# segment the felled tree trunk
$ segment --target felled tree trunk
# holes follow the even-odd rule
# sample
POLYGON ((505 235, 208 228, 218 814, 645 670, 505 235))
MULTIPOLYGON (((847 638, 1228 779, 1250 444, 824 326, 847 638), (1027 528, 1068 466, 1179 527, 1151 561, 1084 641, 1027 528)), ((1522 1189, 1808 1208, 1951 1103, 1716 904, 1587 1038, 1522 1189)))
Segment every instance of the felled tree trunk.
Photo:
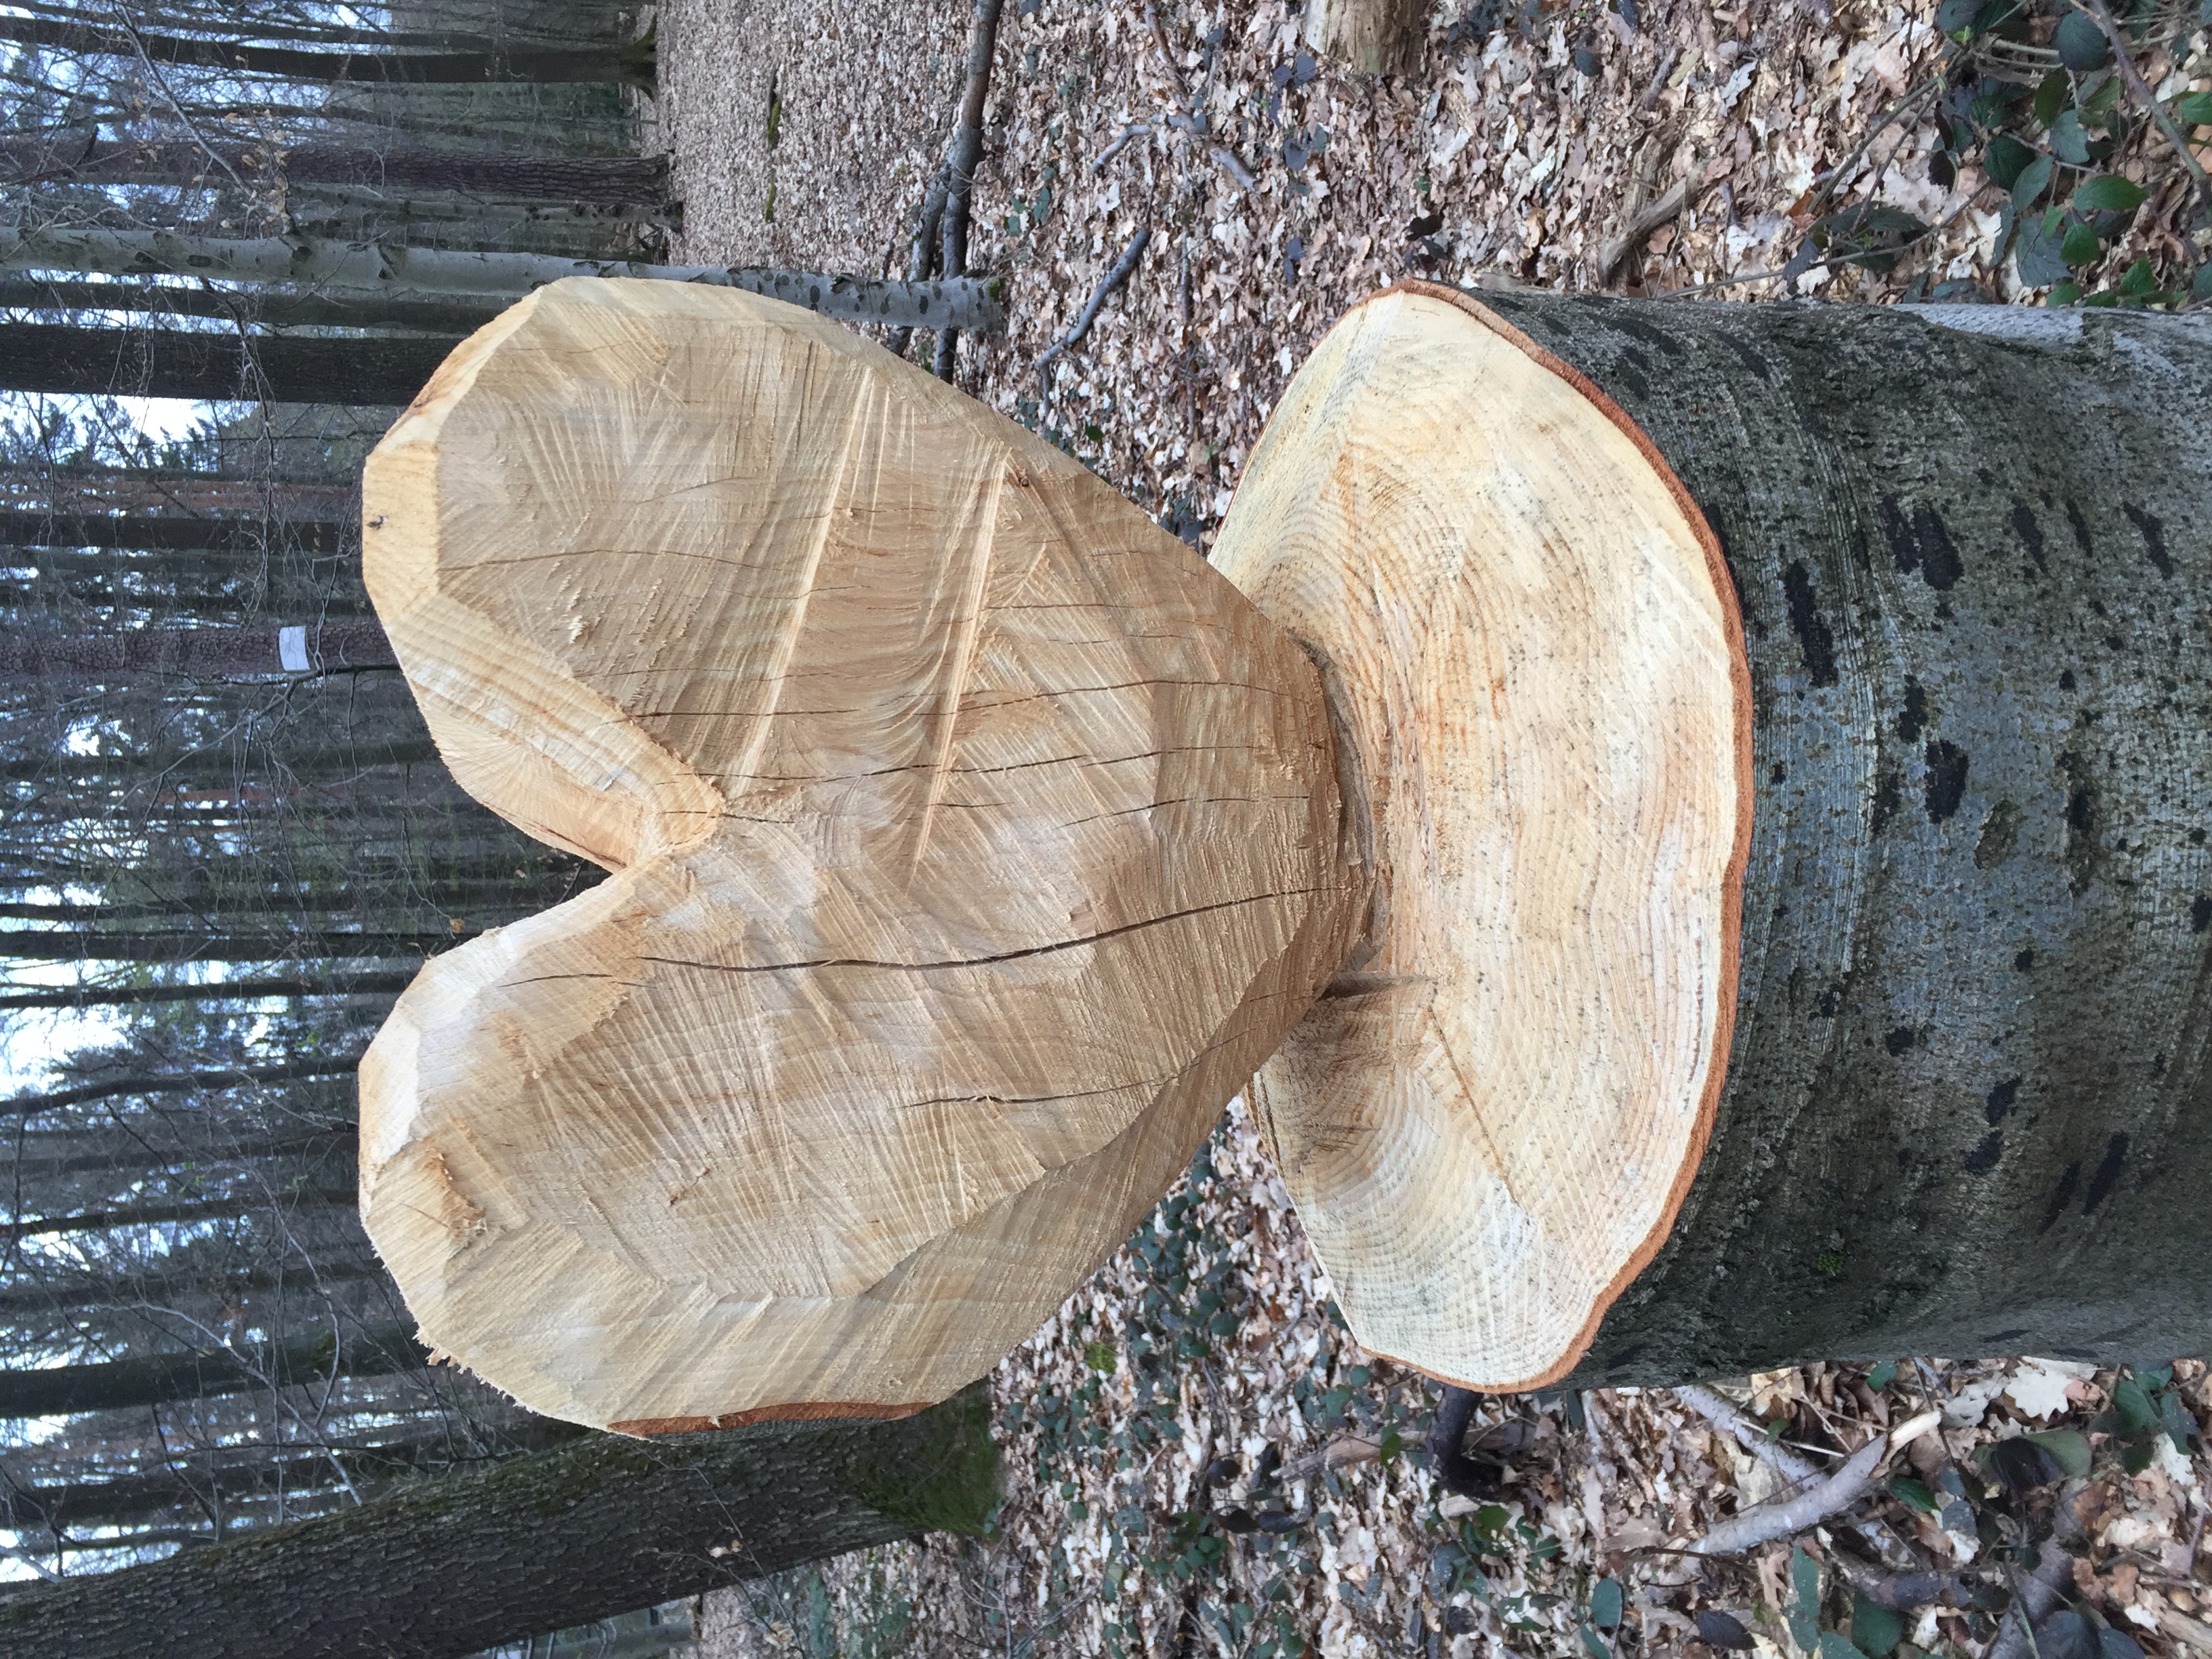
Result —
POLYGON ((1728 1373, 1799 1357, 2040 1351, 2084 1358, 2168 1357, 2212 1344, 2203 1249, 2212 1235, 2212 465, 2202 434, 2212 406, 2212 332, 2202 321, 1982 308, 1614 306, 1497 295, 1485 301, 1612 396, 1658 447, 1719 538, 1742 609, 1754 704, 1753 841, 1744 882, 1735 1034, 1709 1149, 1664 1247, 1607 1315, 1579 1377, 1623 1382, 1728 1373))
POLYGON ((899 1421, 764 1425, 646 1443, 605 1436, 504 1463, 484 1476, 429 1481, 340 1514, 285 1526, 103 1576, 70 1579, 0 1605, 0 1647, 54 1659, 139 1659, 152 1630, 171 1659, 447 1659, 551 1627, 564 1627, 930 1529, 978 1530, 996 1498, 987 1396, 973 1391, 930 1412, 899 1421))
POLYGON ((2204 747, 2212 705, 2212 334, 2200 320, 1961 307, 1735 307, 1458 294, 1414 284, 1355 311, 1286 392, 1224 528, 1222 564, 1271 617, 1335 662, 1375 799, 1384 923, 1260 1081, 1297 1202, 1362 1340, 1475 1386, 1675 1382, 1809 1358, 2031 1351, 2101 1359, 2197 1352, 2212 1340, 2203 1257, 2212 1168, 2212 772, 2204 747), (1385 591, 1398 565, 1419 575, 1420 615, 1401 625, 1385 591), (1385 620, 1320 585, 1356 568, 1385 620), (1396 726, 1374 720, 1401 680, 1426 694, 1396 726), (1425 788, 1432 852, 1393 804, 1425 788), (1470 429, 1486 434, 1453 479, 1442 458, 1470 429), (1412 670, 1460 652, 1459 678, 1412 670), (1735 678, 1737 739, 1717 720, 1735 678))

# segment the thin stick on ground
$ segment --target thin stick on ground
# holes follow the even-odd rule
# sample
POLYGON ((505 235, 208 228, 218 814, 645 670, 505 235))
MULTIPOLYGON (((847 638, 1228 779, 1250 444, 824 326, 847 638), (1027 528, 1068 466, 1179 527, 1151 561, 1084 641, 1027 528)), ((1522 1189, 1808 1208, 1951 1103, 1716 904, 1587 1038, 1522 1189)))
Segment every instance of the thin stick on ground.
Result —
POLYGON ((1791 1498, 1760 1504, 1714 1527, 1691 1547, 1693 1553, 1711 1555, 1739 1553, 1793 1536, 1853 1507, 1875 1487, 1875 1471, 1890 1453, 1938 1426, 1940 1413, 1929 1413, 1911 1419, 1889 1433, 1877 1434, 1851 1455, 1836 1474, 1791 1498))
POLYGON ((2194 155, 2186 139, 2146 82, 2135 64, 2124 35, 2103 0, 2071 0, 2076 9, 2088 15, 2102 33, 2112 52, 2119 74, 2165 137, 2191 177, 2207 215, 2208 222, 2212 222, 2212 179, 2194 155))
MULTIPOLYGON (((926 281, 935 269, 939 229, 949 192, 949 180, 945 168, 940 164, 926 190, 911 246, 908 276, 910 283, 926 281)), ((892 337, 890 348, 895 355, 903 358, 908 354, 915 328, 908 326, 900 328, 892 337)))
MULTIPOLYGON (((942 270, 948 277, 964 275, 971 195, 975 173, 982 157, 983 120, 1003 0, 975 0, 967 62, 967 76, 945 167, 948 191, 943 212, 941 252, 942 270)), ((940 380, 952 380, 956 362, 957 330, 948 328, 939 331, 933 371, 940 380)))
POLYGON ((1050 388, 1049 368, 1054 360, 1082 342, 1093 325, 1105 300, 1127 279, 1140 262, 1151 235, 1150 227, 1140 227, 1093 292, 1073 325, 1038 359, 1037 369, 1041 379, 1042 400, 1049 401, 1050 388))

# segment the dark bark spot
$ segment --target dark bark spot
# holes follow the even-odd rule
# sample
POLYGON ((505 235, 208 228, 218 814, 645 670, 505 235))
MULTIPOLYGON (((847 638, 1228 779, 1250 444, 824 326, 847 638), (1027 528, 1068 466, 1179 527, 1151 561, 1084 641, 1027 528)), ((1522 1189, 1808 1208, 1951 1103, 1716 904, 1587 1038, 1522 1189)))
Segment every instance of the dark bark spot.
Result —
POLYGON ((1806 982, 1806 970, 1801 963, 1793 969, 1786 982, 1787 999, 1790 1011, 1794 1013, 1799 1010, 1806 982))
POLYGON ((2191 845, 2203 846, 2207 840, 2207 831, 2201 827, 2190 830, 2188 838, 2191 845))
POLYGON ((1791 627, 1799 638, 1808 674, 1814 687, 1835 686, 1838 683, 1832 630, 1819 611, 1813 584, 1802 561, 1793 561, 1784 572, 1784 590, 1791 627))
POLYGON ((1648 399, 1649 386, 1645 378, 1629 368, 1615 364, 1613 378, 1617 385, 1623 386, 1638 400, 1648 399))
POLYGON ((1770 769, 1769 780, 1771 785, 1778 786, 1785 781, 1787 775, 1787 769, 1784 763, 1777 762, 1770 769))
POLYGON ((2031 1334, 2031 1331, 2026 1328, 2002 1331, 1989 1334, 1981 1340, 1987 1344, 2002 1344, 2014 1341, 2031 1334))
POLYGON ((1893 1029, 1884 1036, 1884 1047, 1892 1057, 1899 1056, 1913 1045, 1917 1035, 1913 1027, 1900 1026, 1893 1029))
POLYGON ((2002 1133, 2001 1130, 1992 1130, 1974 1149, 1965 1154, 1962 1161, 1964 1168, 1968 1173, 1978 1176, 1987 1174, 1996 1168, 2002 1156, 2002 1133))
POLYGON ((2066 691, 2072 691, 2076 689, 2076 678, 2071 669, 2062 672, 2059 680, 2060 689, 2066 691))
POLYGON ((1905 515, 1893 496, 1884 496, 1878 501, 1876 508, 1877 521, 1899 572, 1909 574, 1917 569, 1920 560, 1920 550, 1905 515))
POLYGON ((2070 1203, 2078 1185, 2081 1165, 2077 1159, 2068 1165, 2054 1191, 2042 1221, 2038 1229, 2039 1237, 2049 1231, 2070 1203))
POLYGON ((1963 799, 1970 761, 1968 753, 1945 740, 1931 740, 1924 750, 1927 771, 1925 796, 1927 814, 1931 824, 1944 822, 1957 812, 1963 799))
POLYGON ((2091 1180, 2082 1208, 2085 1216, 2093 1212, 2116 1186, 2130 1144, 2130 1138, 2125 1133, 2116 1133, 2110 1137, 2105 1156, 2091 1180))
POLYGON ((1919 506, 1912 509, 1910 520, 1894 496, 1885 496, 1877 504, 1877 520, 1900 573, 1917 571, 1929 586, 1939 592, 1948 591, 1963 574, 1963 562, 1942 518, 1931 507, 1919 506))
POLYGON ((2015 957, 2014 962, 2014 970, 2021 972, 2032 971, 2034 964, 2035 952, 2032 947, 2021 951, 2015 957))
POLYGON ((1920 549, 1922 577, 1930 587, 1942 592, 1954 586, 1963 574, 1963 562, 1942 519, 1932 507, 1916 507, 1913 515, 1913 531, 1920 549))
POLYGON ((1997 1124, 2014 1109, 2019 1090, 2024 1081, 2024 1078, 2015 1077, 1999 1083, 1986 1097, 1984 1110, 1986 1121, 1992 1125, 1997 1124))
POLYGON ((2156 516, 2143 511, 2132 505, 2127 505, 2123 508, 2143 537, 2148 558, 2163 579, 2170 579, 2173 574, 2173 563, 2164 542, 2162 521, 2156 516))
POLYGON ((1765 358, 1753 350, 1732 331, 1724 331, 1721 337, 1747 371, 1762 380, 1769 380, 1772 377, 1771 367, 1765 358))
POLYGON ((2096 556, 2094 542, 2087 522, 2077 503, 2069 498, 2066 503, 2066 514, 2077 545, 2084 558, 2094 562, 2096 556))
POLYGON ((1907 742, 1916 741, 1926 727, 1929 717, 1927 699, 1924 690, 1915 676, 1906 676, 1905 705, 1897 724, 1898 734, 1907 742))
POLYGON ((2059 765, 2071 783, 2065 813, 2067 834, 2063 857, 2069 875, 2069 890, 2075 897, 2081 896, 2094 879, 2101 855, 2098 837, 2099 807, 2087 763, 2071 751, 2060 754, 2059 765))
POLYGON ((1870 835, 1877 838, 1901 805, 1901 777, 1893 770, 1883 772, 1879 779, 1873 805, 1870 835))
POLYGON ((1644 1351, 1646 1344, 1632 1344, 1608 1357, 1607 1363, 1609 1367, 1622 1367, 1632 1363, 1644 1351))
POLYGON ((2008 798, 1994 805, 1985 819, 1974 849, 1973 861, 1978 868, 1989 869, 2002 864, 2014 851, 2022 813, 2017 804, 2008 798))
POLYGON ((1839 981, 1826 988, 1815 1008, 1815 1012, 1822 1018, 1833 1018, 1839 1010, 1844 988, 1839 981))
POLYGON ((2199 894, 2195 897, 2191 908, 2191 926, 2192 933, 2203 933, 2212 926, 2212 895, 2199 894))
POLYGON ((1610 319, 1620 331, 1656 347, 1672 356, 1680 356, 1683 349, 1664 332, 1633 317, 1613 313, 1610 319))
POLYGON ((1641 374, 1649 374, 1651 368, 1650 360, 1633 347, 1623 347, 1620 357, 1641 374))
POLYGON ((2017 501, 2010 521, 2039 575, 2049 574, 2045 548, 2039 527, 2031 509, 2024 501, 2017 501))

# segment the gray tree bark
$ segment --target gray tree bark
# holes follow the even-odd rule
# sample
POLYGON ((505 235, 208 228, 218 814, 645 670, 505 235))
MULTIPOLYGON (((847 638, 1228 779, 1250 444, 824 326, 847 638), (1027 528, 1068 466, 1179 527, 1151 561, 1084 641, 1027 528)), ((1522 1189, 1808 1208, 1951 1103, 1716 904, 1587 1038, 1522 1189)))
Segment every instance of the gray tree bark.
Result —
POLYGON ((368 144, 294 144, 276 150, 258 146, 100 140, 64 147, 36 138, 0 137, 0 161, 13 167, 22 182, 60 180, 107 184, 176 184, 192 179, 218 179, 218 165, 245 177, 273 175, 297 184, 361 185, 386 189, 445 191, 507 198, 627 205, 656 204, 666 198, 668 158, 456 154, 425 149, 382 149, 368 144))
POLYGON ((1484 294, 1484 302, 1593 381, 1635 420, 1684 482, 1720 540, 1741 603, 1753 691, 1755 802, 1734 1043, 1711 1146, 1666 1245, 1610 1310, 1574 1382, 1671 1382, 1818 1358, 2033 1352, 2081 1358, 2160 1358, 2212 1349, 2212 320, 2103 311, 1640 302, 1484 294))
POLYGON ((996 1462, 988 1435, 988 1402, 980 1386, 931 1411, 900 1421, 781 1424, 645 1443, 597 1434, 574 1445, 505 1462, 484 1475, 423 1482, 337 1515, 283 1526, 152 1564, 39 1589, 0 1605, 0 1650, 55 1659, 141 1659, 153 1632, 167 1659, 451 1659, 550 1627, 564 1627, 829 1556, 936 1529, 978 1531, 995 1499, 996 1462))
POLYGON ((310 1383, 335 1376, 374 1376, 414 1370, 431 1362, 410 1327, 392 1325, 362 1332, 341 1343, 329 1333, 284 1341, 183 1352, 82 1365, 0 1372, 0 1419, 19 1419, 92 1411, 121 1410, 265 1388, 310 1383))

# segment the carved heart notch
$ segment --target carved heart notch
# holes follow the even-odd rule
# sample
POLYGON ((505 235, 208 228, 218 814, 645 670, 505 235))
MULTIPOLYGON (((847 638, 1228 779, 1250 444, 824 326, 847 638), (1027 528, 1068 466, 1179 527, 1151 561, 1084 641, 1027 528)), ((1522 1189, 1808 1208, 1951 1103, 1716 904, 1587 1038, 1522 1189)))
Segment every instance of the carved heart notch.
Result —
POLYGON ((403 997, 362 1066, 363 1218, 429 1340, 538 1412, 641 1433, 784 1416, 902 1413, 938 1400, 991 1368, 1125 1237, 1346 956, 1364 878, 1340 808, 1335 749, 1315 667, 1221 577, 1071 459, 841 326, 735 290, 576 278, 526 300, 460 347, 370 458, 363 491, 368 583, 441 753, 461 783, 494 811, 614 872, 586 894, 434 959, 403 997))

